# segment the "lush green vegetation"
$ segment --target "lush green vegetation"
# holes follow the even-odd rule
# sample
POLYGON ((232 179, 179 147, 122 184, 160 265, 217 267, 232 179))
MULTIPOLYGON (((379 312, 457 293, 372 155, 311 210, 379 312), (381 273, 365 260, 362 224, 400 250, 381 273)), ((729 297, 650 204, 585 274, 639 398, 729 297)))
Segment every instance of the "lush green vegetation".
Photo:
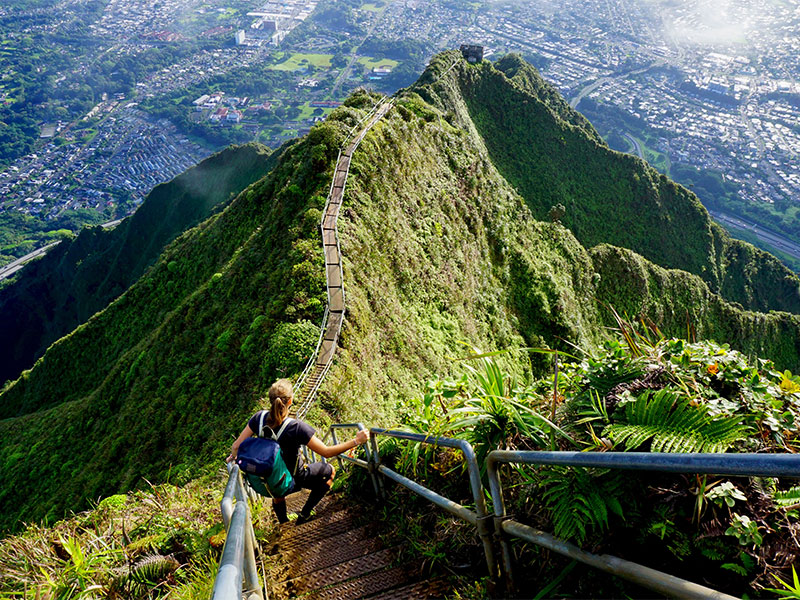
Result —
MULTIPOLYGON (((525 199, 537 219, 547 219, 552 207, 564 206, 560 219, 586 248, 602 243, 629 248, 663 267, 686 270, 703 278, 716 293, 753 311, 782 310, 800 313, 800 280, 778 260, 728 236, 724 230, 712 222, 697 198, 636 158, 609 150, 586 120, 570 108, 533 68, 514 55, 498 61, 496 68, 487 62, 469 69, 466 65, 457 68, 458 86, 465 99, 470 118, 480 134, 495 165, 525 199), (755 269, 760 274, 756 279, 750 275, 755 269)), ((432 86, 431 94, 453 94, 442 83, 432 86)))
MULTIPOLYGON (((699 169, 693 165, 669 162, 666 156, 646 147, 656 143, 659 137, 669 137, 671 132, 651 129, 646 122, 616 107, 605 104, 599 104, 591 98, 584 98, 578 107, 604 135, 613 149, 627 152, 632 150, 618 130, 631 131, 643 144, 648 162, 677 182, 690 188, 709 210, 735 214, 750 220, 767 230, 795 239, 800 233, 799 208, 787 201, 779 201, 774 204, 749 202, 740 198, 738 187, 726 178, 722 172, 709 169, 699 169)), ((737 230, 733 236, 761 247, 762 242, 744 237, 737 230)), ((794 260, 783 261, 796 271, 794 260)))
MULTIPOLYGON (((30 368, 51 344, 104 308, 134 283, 159 256, 167 244, 184 231, 204 220, 247 186, 264 176, 272 166, 267 148, 250 145, 226 150, 211 157, 170 182, 158 186, 150 193, 136 213, 111 231, 98 227, 84 229, 76 239, 63 243, 16 275, 11 284, 0 289, 0 336, 13 342, 0 347, 0 381, 15 379, 23 369, 30 368)), ((4 403, 0 409, 0 418, 15 415, 14 403, 4 403)))
POLYGON ((0 213, 0 264, 7 264, 41 247, 58 240, 69 239, 86 225, 98 224, 108 219, 104 215, 93 210, 88 209, 67 210, 52 221, 43 221, 35 217, 16 211, 7 211, 0 213))
MULTIPOLYGON (((509 374, 494 358, 480 355, 463 363, 459 377, 435 379, 403 409, 402 420, 409 429, 468 439, 480 458, 494 448, 545 450, 691 452, 701 451, 796 452, 800 447, 795 423, 800 416, 800 379, 764 360, 750 361, 726 345, 664 338, 657 330, 633 326, 620 320, 619 335, 592 352, 561 356, 558 374, 525 382, 509 374)), ((787 570, 800 554, 792 533, 798 526, 797 501, 800 487, 774 479, 623 473, 602 469, 545 467, 508 470, 505 479, 507 510, 522 521, 597 552, 621 556, 736 595, 763 593, 791 577, 787 570)), ((582 566, 566 580, 558 573, 575 568, 568 561, 520 544, 516 550, 525 568, 516 570, 522 590, 538 590, 553 581, 549 596, 608 597, 620 594, 641 597, 643 592, 582 566)), ((447 496, 466 501, 470 498, 455 451, 425 449, 410 443, 393 453, 398 468, 449 492, 447 496)), ((463 556, 477 551, 478 539, 441 538, 446 523, 417 534, 417 541, 429 537, 430 545, 463 556), (455 539, 462 548, 452 548, 455 539)))
MULTIPOLYGON (((220 553, 225 540, 225 531, 219 515, 218 504, 225 479, 221 476, 205 478, 182 487, 166 484, 135 492, 107 497, 91 509, 59 522, 48 528, 32 525, 19 535, 0 541, 0 594, 7 599, 44 597, 61 598, 155 598, 168 597, 183 600, 197 600, 210 597, 220 553)), ((265 503, 257 503, 252 513, 255 529, 260 534, 271 528, 265 503)))
MULTIPOLYGON (((665 269, 649 262, 629 250, 603 245, 592 248, 591 253, 598 277, 597 298, 608 305, 614 306, 619 313, 632 317, 643 314, 658 324, 667 335, 678 336, 697 335, 704 339, 727 340, 737 348, 752 356, 770 357, 784 367, 798 368, 800 355, 800 321, 796 316, 781 312, 759 313, 748 311, 712 292, 701 278, 683 271, 665 269)), ((600 311, 606 325, 614 325, 612 312, 600 311)))
MULTIPOLYGON (((316 341, 317 332, 308 333, 303 321, 320 321, 325 294, 317 225, 331 166, 343 131, 353 126, 357 117, 350 111, 316 129, 303 143, 287 147, 272 174, 244 192, 222 212, 178 238, 140 280, 110 306, 51 347, 37 365, 5 390, 2 401, 6 408, 25 416, 0 422, 8 452, 1 468, 6 476, 20 484, 0 493, 5 528, 16 524, 19 518, 61 517, 66 509, 82 507, 86 499, 135 488, 143 475, 161 481, 170 473, 179 480, 218 460, 229 441, 229 430, 239 426, 268 382, 281 373, 264 360, 279 323, 298 324, 306 357, 316 341), (25 464, 35 454, 52 466, 25 464), (48 472, 46 477, 28 477, 32 472, 48 472), (48 498, 46 508, 34 498, 48 498)), ((304 366, 302 362, 280 366, 294 374, 304 366)))
MULTIPOLYGON (((641 415, 656 411, 678 428, 698 397, 708 406, 692 435, 708 448, 743 447, 745 432, 763 432, 757 449, 794 448, 794 438, 787 435, 797 408, 794 394, 769 402, 779 370, 727 350, 714 359, 723 380, 703 379, 718 346, 654 340, 641 356, 608 338, 606 302, 637 318, 641 312, 673 331, 688 310, 699 333, 711 333, 748 354, 775 360, 780 369, 800 369, 796 315, 750 313, 714 294, 698 275, 664 270, 631 251, 604 246, 588 250, 559 222, 542 221, 492 161, 511 171, 513 165, 483 151, 490 143, 480 132, 497 132, 470 115, 486 116, 473 93, 484 86, 500 104, 523 99, 536 118, 516 112, 519 130, 542 130, 535 153, 552 156, 571 146, 595 149, 588 156, 600 174, 612 169, 625 182, 648 174, 638 162, 610 152, 582 118, 567 109, 550 88, 538 88, 539 80, 521 64, 512 79, 488 65, 469 66, 454 52, 436 58, 414 91, 402 92, 394 109, 369 132, 353 157, 339 225, 348 308, 338 353, 310 419, 319 428, 331 420, 390 425, 402 414, 409 425, 434 426, 437 394, 457 404, 442 425, 472 441, 482 454, 505 442, 520 447, 552 444, 553 421, 558 447, 580 448, 595 445, 587 423, 603 445, 661 444, 664 438, 639 428, 641 415), (551 355, 509 351, 499 358, 500 370, 518 383, 480 396, 451 359, 461 342, 489 350, 530 347, 584 354, 561 377, 555 417, 542 407, 551 355), (608 418, 575 414, 593 407, 592 376, 605 373, 619 384, 640 381, 658 364, 665 369, 639 410, 625 409, 626 400, 604 405, 608 418), (428 400, 412 401, 426 381, 439 373, 442 383, 428 400), (525 390, 513 406, 491 400, 517 388, 525 390)), ((314 346, 325 301, 323 263, 318 226, 336 155, 345 134, 378 99, 359 91, 305 137, 281 150, 269 175, 246 189, 220 212, 174 240, 146 273, 112 304, 52 346, 31 370, 3 390, 0 402, 18 416, 0 422, 0 478, 16 485, 0 492, 0 528, 17 528, 19 520, 57 519, 96 498, 167 480, 183 482, 216 467, 267 385, 278 376, 296 376, 314 346)), ((695 208, 699 224, 682 214, 652 212, 641 220, 641 240, 664 242, 659 227, 676 219, 687 224, 681 238, 689 248, 720 239, 690 195, 660 178, 629 188, 615 209, 624 215, 624 197, 641 211, 668 200, 695 208)), ((772 262, 753 250, 748 258, 755 304, 773 283, 772 262)), ((582 523, 582 530, 558 532, 592 544, 616 518, 615 505, 582 523)), ((612 499, 627 488, 600 473, 568 475, 583 492, 596 482, 612 499)), ((642 545, 656 516, 629 507, 640 496, 632 492, 617 502, 626 519, 641 523, 642 545)), ((773 519, 744 504, 735 513, 755 523, 766 540, 773 519)), ((543 475, 533 473, 519 490, 549 489, 543 475)), ((678 516, 685 500, 696 501, 687 484, 676 491, 678 516)), ((559 500, 548 494, 546 518, 555 526, 559 500)), ((522 173, 530 156, 521 144, 514 173, 522 173)), ((738 569, 755 578, 761 574, 738 556, 738 569)), ((572 189, 556 170, 550 187, 572 189)), ((690 540, 688 558, 703 551, 690 540)), ((756 495, 743 484, 736 488, 750 499, 756 495)), ((681 532, 685 523, 667 515, 681 532)))

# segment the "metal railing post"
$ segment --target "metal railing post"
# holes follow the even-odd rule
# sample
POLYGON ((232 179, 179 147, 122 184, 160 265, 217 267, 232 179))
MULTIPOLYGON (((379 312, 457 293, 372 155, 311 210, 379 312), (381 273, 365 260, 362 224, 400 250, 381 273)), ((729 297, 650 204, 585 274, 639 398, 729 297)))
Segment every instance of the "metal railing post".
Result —
POLYGON ((404 486, 469 523, 475 525, 483 546, 488 571, 493 580, 496 580, 497 569, 488 521, 488 517, 479 468, 472 446, 465 440, 431 436, 405 432, 393 431, 377 428, 371 428, 374 453, 378 461, 376 437, 382 435, 415 442, 461 450, 467 466, 475 508, 474 512, 379 464, 377 468, 378 472, 404 486))
POLYGON ((512 563, 508 537, 517 537, 652 590, 671 598, 730 600, 732 596, 615 556, 593 554, 554 536, 507 518, 499 474, 499 464, 555 465, 643 471, 741 476, 782 477, 800 478, 800 456, 789 454, 746 454, 605 452, 511 451, 496 450, 489 453, 486 463, 495 516, 495 529, 502 545, 504 569, 509 593, 513 592, 512 563))
MULTIPOLYGON (((331 427, 330 430, 332 442, 332 445, 336 445, 339 443, 336 434, 336 429, 333 427, 331 427)), ((343 469, 343 462, 341 458, 341 456, 336 456, 337 460, 340 470, 343 469)))
POLYGON ((471 487, 476 507, 477 519, 477 529, 484 548, 484 552, 490 576, 493 582, 497 582, 497 568, 492 541, 492 535, 489 526, 489 519, 480 476, 480 471, 473 447, 468 442, 463 441, 460 448, 465 457, 469 475, 471 487))
MULTIPOLYGON (((374 433, 374 429, 370 429, 370 441, 369 441, 372 451, 372 461, 374 469, 374 473, 376 474, 380 472, 381 466, 380 457, 376 437, 374 433)), ((378 494, 380 499, 385 502, 386 498, 386 494, 382 479, 377 477, 379 490, 378 494)))
POLYGON ((507 594, 512 595, 515 590, 513 574, 513 562, 509 543, 503 534, 502 525, 502 521, 506 519, 506 512, 502 490, 498 470, 498 466, 493 459, 491 452, 486 460, 487 470, 487 476, 490 488, 494 513, 494 530, 496 538, 500 544, 502 561, 502 568, 504 579, 505 590, 507 594))
MULTIPOLYGON (((356 458, 339 455, 337 457, 341 469, 345 462, 353 463, 367 469, 371 478, 376 497, 380 496, 380 491, 379 482, 375 472, 375 468, 373 464, 371 446, 365 446, 366 461, 356 458)), ((366 430, 365 424, 360 423, 350 423, 334 424, 330 426, 329 434, 334 445, 339 443, 336 430, 355 429, 359 431, 366 430)))

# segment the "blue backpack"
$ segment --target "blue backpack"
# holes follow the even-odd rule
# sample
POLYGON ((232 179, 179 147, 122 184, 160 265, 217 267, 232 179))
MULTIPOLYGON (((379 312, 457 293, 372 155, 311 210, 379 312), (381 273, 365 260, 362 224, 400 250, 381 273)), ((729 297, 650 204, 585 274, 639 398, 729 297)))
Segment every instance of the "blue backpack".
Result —
POLYGON ((244 474, 255 491, 265 496, 278 497, 284 497, 294 488, 294 480, 282 456, 278 440, 287 426, 294 419, 286 418, 276 435, 270 428, 271 437, 262 437, 264 430, 264 418, 268 411, 262 411, 259 421, 259 430, 257 436, 245 439, 238 448, 236 463, 244 474))

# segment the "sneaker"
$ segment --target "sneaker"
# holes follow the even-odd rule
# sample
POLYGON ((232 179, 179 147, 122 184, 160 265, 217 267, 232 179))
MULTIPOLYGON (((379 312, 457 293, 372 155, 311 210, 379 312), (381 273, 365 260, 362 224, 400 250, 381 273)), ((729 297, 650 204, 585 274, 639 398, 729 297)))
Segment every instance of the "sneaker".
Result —
POLYGON ((296 525, 300 525, 309 521, 315 518, 316 512, 312 510, 310 514, 307 516, 301 513, 297 516, 295 523, 296 525))
POLYGON ((298 514, 296 513, 289 513, 286 520, 281 521, 279 518, 278 522, 281 527, 282 526, 294 521, 298 519, 298 514))

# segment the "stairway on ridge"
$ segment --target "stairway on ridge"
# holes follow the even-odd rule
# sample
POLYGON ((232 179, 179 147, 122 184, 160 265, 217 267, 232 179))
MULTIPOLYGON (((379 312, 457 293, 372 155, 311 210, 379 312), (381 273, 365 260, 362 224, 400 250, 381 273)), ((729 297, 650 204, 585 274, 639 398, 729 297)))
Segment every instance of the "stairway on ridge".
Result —
MULTIPOLYGON (((281 526, 273 547, 264 549, 270 554, 277 555, 266 575, 271 585, 270 599, 301 598, 305 600, 331 600, 365 598, 384 599, 407 599, 442 598, 451 588, 445 578, 430 579, 422 575, 420 564, 402 560, 399 546, 385 547, 379 537, 382 532, 380 523, 370 520, 363 508, 334 495, 328 495, 316 508, 317 517, 301 526, 291 523, 281 526)), ((287 498, 289 512, 299 512, 308 496, 305 490, 287 498)))

